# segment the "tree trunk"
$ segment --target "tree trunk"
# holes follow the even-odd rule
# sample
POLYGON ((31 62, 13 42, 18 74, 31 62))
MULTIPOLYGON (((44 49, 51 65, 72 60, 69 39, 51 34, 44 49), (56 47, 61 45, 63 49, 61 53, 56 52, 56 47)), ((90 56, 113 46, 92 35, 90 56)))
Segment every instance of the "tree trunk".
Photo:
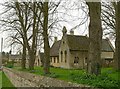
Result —
POLYGON ((34 65, 35 59, 35 55, 34 51, 30 49, 28 53, 29 55, 29 60, 28 58, 29 64, 29 68, 30 70, 34 70, 34 65))
POLYGON ((29 47, 28 49, 29 53, 28 51, 29 55, 29 60, 30 58, 29 63, 29 68, 30 70, 34 70, 34 65, 36 54, 36 44, 37 46, 36 41, 37 41, 36 38, 37 40, 37 35, 38 29, 35 28, 37 28, 36 23, 36 18, 37 20, 35 13, 37 13, 36 2, 34 2, 33 5, 33 25, 32 30, 33 28, 32 32, 33 36, 32 41, 32 45, 29 50, 29 47))
POLYGON ((28 49, 29 58, 28 62, 29 60, 29 69, 32 70, 34 69, 34 64, 35 58, 36 54, 35 56, 36 52, 36 44, 37 46, 36 42, 37 44, 36 39, 37 39, 36 35, 37 37, 38 27, 36 26, 38 26, 36 21, 40 19, 37 19, 36 15, 34 14, 37 13, 38 12, 38 8, 35 1, 34 3, 33 1, 33 5, 31 2, 31 6, 33 7, 31 7, 33 10, 34 11, 29 13, 28 14, 29 8, 28 10, 28 6, 26 6, 25 11, 25 12, 22 10, 20 9, 22 8, 19 2, 15 2, 16 7, 17 11, 16 13, 17 13, 19 20, 19 21, 21 24, 22 31, 23 37, 24 42, 27 49, 28 49), (31 24, 32 26, 31 25, 32 29, 32 34, 28 39, 28 32, 27 34, 28 30, 28 26, 31 24), (32 13, 33 15, 33 24, 32 22, 30 23, 28 23, 28 17, 30 13, 32 13), (29 42, 32 37, 32 43, 31 43, 33 45, 30 45, 30 44, 29 42))
POLYGON ((44 16, 43 29, 44 45, 44 69, 43 69, 45 74, 46 74, 50 73, 49 69, 50 63, 50 49, 48 37, 48 2, 44 2, 44 13, 43 11, 44 16))
POLYGON ((99 2, 87 2, 87 3, 89 7, 90 22, 89 27, 89 52, 88 56, 89 54, 88 60, 89 60, 88 64, 89 62, 88 67, 88 71, 89 73, 97 75, 101 73, 101 48, 102 38, 102 34, 101 19, 101 3, 99 2))
POLYGON ((116 47, 115 52, 115 66, 117 70, 120 70, 120 0, 118 3, 117 1, 116 8, 116 36, 115 49, 116 47))
POLYGON ((26 69, 26 48, 25 44, 23 44, 23 48, 22 59, 21 63, 22 69, 26 69))

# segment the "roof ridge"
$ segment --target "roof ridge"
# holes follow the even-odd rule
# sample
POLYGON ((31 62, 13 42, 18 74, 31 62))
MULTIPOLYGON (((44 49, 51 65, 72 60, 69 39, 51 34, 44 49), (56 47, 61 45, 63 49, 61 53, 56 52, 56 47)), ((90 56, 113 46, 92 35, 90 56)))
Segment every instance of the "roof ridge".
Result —
POLYGON ((81 35, 73 35, 67 34, 67 36, 74 36, 81 37, 85 37, 87 36, 81 35))

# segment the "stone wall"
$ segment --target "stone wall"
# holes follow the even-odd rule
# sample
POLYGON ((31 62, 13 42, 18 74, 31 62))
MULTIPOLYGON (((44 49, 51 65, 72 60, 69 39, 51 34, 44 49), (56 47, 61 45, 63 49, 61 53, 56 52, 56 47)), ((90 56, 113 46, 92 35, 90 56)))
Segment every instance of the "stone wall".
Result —
POLYGON ((84 85, 74 83, 68 82, 61 80, 56 79, 43 76, 37 75, 34 74, 21 71, 14 70, 9 68, 4 68, 3 70, 6 76, 8 77, 15 87, 89 87, 84 85))

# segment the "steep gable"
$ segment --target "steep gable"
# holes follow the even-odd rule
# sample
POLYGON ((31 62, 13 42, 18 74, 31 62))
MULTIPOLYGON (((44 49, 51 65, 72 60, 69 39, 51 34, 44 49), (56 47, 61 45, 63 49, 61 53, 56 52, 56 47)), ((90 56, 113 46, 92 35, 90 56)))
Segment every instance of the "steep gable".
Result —
POLYGON ((52 45, 52 46, 50 50, 50 56, 59 56, 59 51, 61 40, 60 40, 56 42, 52 45))

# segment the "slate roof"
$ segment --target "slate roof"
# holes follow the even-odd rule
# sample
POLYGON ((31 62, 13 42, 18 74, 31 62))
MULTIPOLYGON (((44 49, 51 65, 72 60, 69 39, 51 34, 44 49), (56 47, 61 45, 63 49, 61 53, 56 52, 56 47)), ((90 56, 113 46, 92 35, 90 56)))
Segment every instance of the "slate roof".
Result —
POLYGON ((88 42, 88 37, 84 36, 72 35, 67 35, 68 47, 69 45, 70 50, 88 50, 89 40, 88 42))
MULTIPOLYGON (((22 55, 18 54, 12 54, 8 56, 10 57, 9 58, 12 60, 16 60, 14 59, 21 60, 22 59, 22 55)), ((26 55, 26 59, 29 59, 29 55, 26 55)))
POLYGON ((60 40, 56 42, 52 45, 52 46, 50 50, 50 56, 59 56, 59 51, 61 40, 60 40))
POLYGON ((114 52, 114 50, 111 43, 110 44, 109 39, 103 39, 102 42, 102 51, 110 52, 114 52))
MULTIPOLYGON (((66 35, 68 44, 70 50, 75 51, 88 51, 89 45, 89 38, 85 36, 71 35, 66 35)), ((61 40, 57 41, 56 44, 55 42, 51 48, 50 52, 50 56, 59 56, 59 51, 61 40)), ((111 46, 108 39, 103 39, 102 42, 102 51, 107 52, 114 52, 114 50, 111 46)))
POLYGON ((22 55, 16 55, 18 54, 14 55, 12 54, 8 57, 12 60, 18 59, 16 60, 22 59, 22 55))
MULTIPOLYGON (((72 50, 88 50, 89 46, 89 38, 85 36, 69 35, 67 35, 68 45, 71 51, 72 50)), ((102 39, 102 51, 109 52, 114 52, 114 50, 111 46, 110 41, 109 43, 109 39, 102 39)))

